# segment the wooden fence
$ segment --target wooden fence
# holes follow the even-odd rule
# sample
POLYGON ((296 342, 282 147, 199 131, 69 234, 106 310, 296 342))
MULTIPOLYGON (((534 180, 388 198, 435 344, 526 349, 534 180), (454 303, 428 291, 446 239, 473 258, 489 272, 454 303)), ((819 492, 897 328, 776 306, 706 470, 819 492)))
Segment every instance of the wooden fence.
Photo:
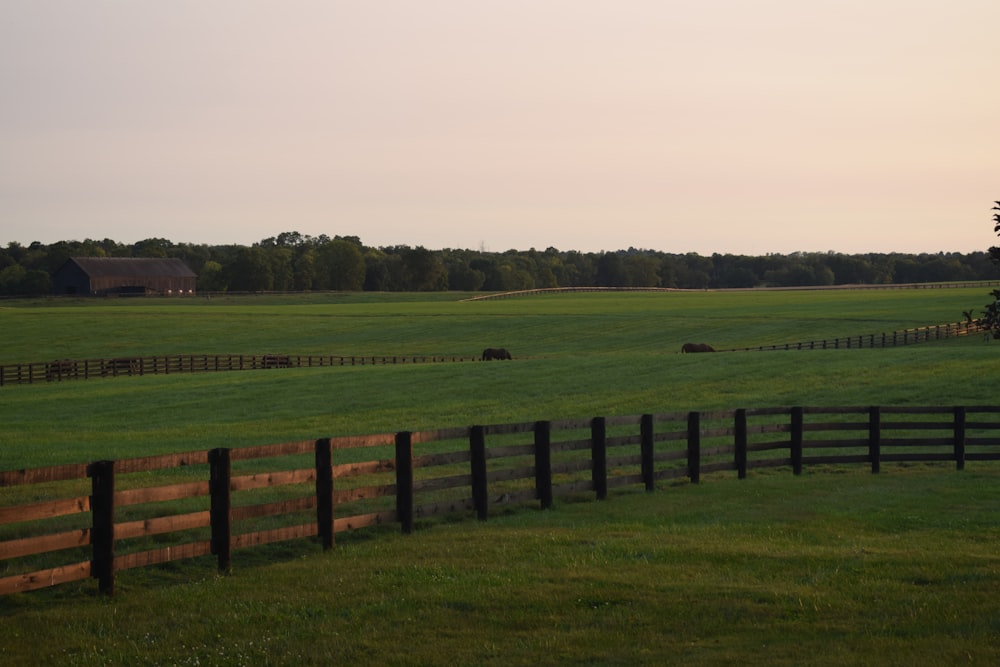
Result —
POLYGON ((725 351, 765 351, 788 350, 844 349, 879 348, 895 347, 984 333, 986 329, 976 321, 934 325, 876 334, 869 334, 793 343, 787 343, 755 347, 731 348, 725 351))
POLYGON ((291 355, 285 354, 241 355, 179 354, 154 356, 89 359, 61 359, 42 362, 0 365, 0 386, 14 384, 28 384, 81 379, 158 374, 187 373, 310 367, 403 364, 474 361, 474 357, 417 356, 412 355, 378 356, 291 355))
MULTIPOLYGON (((61 359, 44 362, 0 365, 0 386, 108 377, 286 368, 431 363, 476 361, 479 357, 417 356, 353 356, 272 354, 258 355, 234 355, 180 354, 142 357, 125 357, 94 359, 61 359)), ((725 351, 753 351, 882 348, 967 336, 985 331, 976 322, 960 322, 915 328, 878 334, 870 334, 812 341, 720 350, 725 351)))
POLYGON ((478 295, 462 299, 462 301, 471 301, 501 299, 558 293, 608 292, 648 292, 671 293, 710 292, 756 292, 779 291, 828 291, 851 290, 891 290, 968 288, 993 287, 1000 285, 1000 281, 956 281, 954 282, 869 284, 851 284, 756 287, 710 288, 637 287, 601 287, 597 286, 575 287, 536 288, 478 295))
POLYGON ((557 497, 580 496, 606 499, 611 488, 640 485, 650 492, 663 480, 686 478, 697 484, 706 473, 734 473, 741 480, 754 468, 787 467, 797 475, 807 466, 863 464, 877 474, 885 462, 952 462, 960 471, 968 461, 1000 461, 1000 406, 961 407, 800 407, 676 413, 449 428, 441 430, 332 438, 0 472, 0 594, 28 591, 88 578, 96 578, 100 592, 113 594, 117 571, 213 554, 221 571, 231 570, 234 550, 280 541, 310 539, 331 549, 339 532, 395 522, 408 534, 417 520, 445 513, 468 513, 484 521, 497 505, 536 502, 548 509, 557 497))

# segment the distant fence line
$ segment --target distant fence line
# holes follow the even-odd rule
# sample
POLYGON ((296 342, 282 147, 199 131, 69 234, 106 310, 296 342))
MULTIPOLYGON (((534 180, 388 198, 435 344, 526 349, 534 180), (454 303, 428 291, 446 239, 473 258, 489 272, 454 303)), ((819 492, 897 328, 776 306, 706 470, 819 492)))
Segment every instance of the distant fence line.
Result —
POLYGON ((974 321, 934 325, 876 334, 869 334, 793 343, 786 343, 754 347, 730 348, 724 351, 767 351, 790 350, 839 349, 881 348, 901 346, 965 336, 986 332, 985 327, 974 321))
POLYGON ((778 291, 821 291, 844 290, 889 290, 912 289, 944 289, 1000 286, 1000 281, 962 281, 960 282, 925 283, 827 285, 726 288, 680 288, 658 287, 570 287, 536 288, 479 295, 462 299, 462 301, 473 301, 499 299, 557 293, 588 292, 655 292, 678 293, 778 291))
MULTIPOLYGON (((285 368, 431 363, 477 361, 480 357, 406 355, 378 356, 294 355, 281 354, 243 355, 176 354, 152 356, 91 359, 60 359, 43 362, 0 365, 0 386, 107 377, 285 368)), ((860 335, 802 342, 749 347, 720 349, 720 351, 753 351, 883 348, 966 336, 986 330, 974 321, 934 325, 886 333, 860 335)))
POLYGON ((496 504, 537 502, 543 510, 552 507, 555 498, 586 494, 605 500, 611 488, 639 485, 652 492, 659 481, 685 478, 696 484, 707 473, 733 472, 742 480, 754 469, 786 467, 799 476, 806 466, 861 464, 876 473, 888 462, 951 462, 961 471, 969 461, 1000 461, 1000 406, 877 407, 795 407, 671 413, 447 428, 437 430, 328 438, 261 446, 230 448, 0 472, 0 547, 0 595, 33 590, 89 578, 97 579, 100 592, 113 594, 117 571, 214 554, 219 571, 231 570, 234 550, 281 541, 313 539, 325 550, 334 546, 336 533, 395 522, 405 534, 413 531, 416 519, 448 513, 471 513, 485 521, 496 504), (22 485, 32 485, 29 504, 14 504, 10 500, 22 485))
POLYGON ((379 356, 300 355, 278 354, 246 355, 176 354, 167 355, 87 359, 60 359, 43 362, 0 365, 0 385, 25 384, 105 377, 134 376, 162 374, 290 368, 454 362, 475 361, 476 357, 407 355, 379 356))

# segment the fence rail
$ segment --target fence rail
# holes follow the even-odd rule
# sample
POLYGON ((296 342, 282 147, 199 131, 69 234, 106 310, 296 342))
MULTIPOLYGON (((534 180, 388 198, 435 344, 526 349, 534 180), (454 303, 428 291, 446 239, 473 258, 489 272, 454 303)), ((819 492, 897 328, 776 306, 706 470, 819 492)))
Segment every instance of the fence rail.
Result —
POLYGON ((61 359, 39 362, 0 365, 0 385, 29 384, 84 379, 157 374, 186 373, 314 367, 432 363, 474 361, 475 357, 409 355, 377 356, 295 355, 284 354, 238 355, 178 354, 172 355, 86 359, 61 359))
POLYGON ((97 579, 100 592, 113 594, 117 571, 213 554, 221 571, 231 570, 234 550, 281 541, 311 538, 329 550, 340 532, 396 522, 405 534, 414 530, 415 520, 445 513, 472 513, 484 521, 496 504, 536 502, 550 508, 557 497, 585 494, 604 500, 612 488, 641 485, 650 492, 663 480, 686 478, 697 484, 704 474, 732 472, 741 480, 753 469, 787 467, 798 476, 805 466, 864 464, 877 474, 884 463, 951 462, 961 471, 968 461, 1000 461, 1000 406, 958 407, 796 407, 672 413, 478 426, 312 440, 0 472, 0 595, 33 590, 88 578, 97 579))

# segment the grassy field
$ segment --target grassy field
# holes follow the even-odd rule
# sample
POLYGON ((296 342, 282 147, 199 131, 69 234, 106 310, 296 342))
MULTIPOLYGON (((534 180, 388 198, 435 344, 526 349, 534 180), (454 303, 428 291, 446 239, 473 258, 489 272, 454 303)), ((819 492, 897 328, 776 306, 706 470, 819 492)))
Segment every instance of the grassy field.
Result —
MULTIPOLYGON (((757 473, 740 483, 730 474, 666 486, 653 493, 617 492, 605 503, 558 503, 554 511, 513 510, 480 522, 432 522, 406 537, 390 527, 338 537, 338 548, 324 554, 310 541, 246 551, 234 576, 216 576, 210 558, 122 572, 114 600, 96 597, 92 581, 0 599, 0 656, 6 664, 644 664, 989 664, 998 661, 1000 497, 997 465, 975 464, 959 474, 951 466, 890 466, 878 477, 859 470, 757 473)), ((549 295, 499 301, 461 302, 453 295, 334 295, 177 301, 11 302, 0 308, 4 364, 51 359, 184 353, 473 356, 486 346, 508 346, 515 361, 301 369, 104 379, 0 388, 0 469, 332 436, 464 425, 697 409, 799 405, 914 405, 995 404, 1000 386, 995 346, 975 337, 889 349, 679 355, 680 344, 693 339, 728 348, 867 334, 953 321, 988 299, 984 289, 870 291, 549 295)), ((0 505, 13 496, 0 488, 0 505)))
POLYGON ((891 349, 679 355, 682 342, 702 339, 723 349, 881 332, 953 321, 984 296, 974 289, 847 292, 671 293, 551 295, 499 301, 462 302, 436 293, 425 300, 332 295, 270 299, 118 301, 75 304, 28 303, 3 308, 4 363, 52 359, 180 353, 233 354, 439 355, 473 357, 486 346, 503 346, 515 353, 514 363, 453 363, 403 366, 324 368, 122 378, 2 388, 0 469, 361 433, 378 433, 462 425, 698 409, 817 404, 951 404, 992 402, 1000 380, 990 369, 997 351, 978 337, 891 349))

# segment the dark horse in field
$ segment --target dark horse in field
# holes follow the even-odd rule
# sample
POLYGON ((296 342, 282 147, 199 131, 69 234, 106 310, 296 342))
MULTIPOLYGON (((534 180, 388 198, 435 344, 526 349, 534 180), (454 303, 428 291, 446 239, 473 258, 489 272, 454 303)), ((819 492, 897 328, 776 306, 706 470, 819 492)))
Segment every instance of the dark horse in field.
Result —
POLYGON ((508 350, 501 348, 486 348, 483 352, 481 358, 482 361, 495 360, 511 360, 512 357, 508 350))
POLYGON ((686 343, 681 347, 681 352, 684 353, 710 352, 714 352, 716 351, 711 345, 704 343, 686 343))

